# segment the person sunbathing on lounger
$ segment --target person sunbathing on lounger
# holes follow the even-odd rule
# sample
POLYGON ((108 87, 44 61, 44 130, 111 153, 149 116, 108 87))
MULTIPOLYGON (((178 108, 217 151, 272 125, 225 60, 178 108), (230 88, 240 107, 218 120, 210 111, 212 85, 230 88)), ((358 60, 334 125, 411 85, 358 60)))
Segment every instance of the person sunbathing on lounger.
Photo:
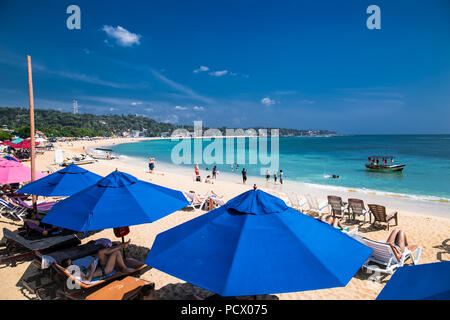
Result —
POLYGON ((403 230, 398 229, 396 229, 392 231, 387 240, 386 243, 390 245, 396 258, 400 261, 401 258, 403 253, 404 252, 406 247, 411 251, 414 251, 417 247, 417 245, 408 245, 408 241, 407 240, 406 235, 403 230))
POLYGON ((342 231, 348 232, 357 226, 346 226, 342 224, 340 219, 336 217, 331 216, 327 219, 327 223, 338 229, 342 231))
POLYGON ((73 263, 69 258, 67 261, 67 266, 75 264, 80 267, 81 275, 81 280, 89 282, 93 279, 105 278, 115 273, 117 267, 120 268, 123 273, 130 273, 135 269, 128 268, 125 263, 123 259, 122 255, 120 251, 121 248, 126 248, 130 242, 130 240, 113 248, 107 248, 99 250, 97 256, 89 256, 82 259, 78 259, 77 262, 83 259, 82 263, 73 263))

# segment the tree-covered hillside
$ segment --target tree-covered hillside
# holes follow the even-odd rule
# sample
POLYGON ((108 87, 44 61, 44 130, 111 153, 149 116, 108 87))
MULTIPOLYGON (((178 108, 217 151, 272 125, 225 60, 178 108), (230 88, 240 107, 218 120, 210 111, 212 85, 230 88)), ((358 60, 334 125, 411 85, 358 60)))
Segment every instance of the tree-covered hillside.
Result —
MULTIPOLYGON (((128 132, 132 130, 144 131, 145 136, 160 136, 164 132, 172 133, 172 131, 178 128, 184 128, 193 133, 193 126, 182 126, 159 122, 146 117, 133 115, 97 115, 85 113, 80 114, 76 114, 47 109, 35 109, 35 129, 41 131, 49 137, 81 137, 106 136, 119 135, 123 132, 128 132)), ((6 126, 14 131, 23 138, 29 137, 29 110, 25 108, 14 108, 0 107, 0 125, 6 126)), ((332 135, 336 132, 325 130, 308 130, 288 129, 280 128, 280 136, 303 136, 332 135)), ((225 127, 219 129, 225 134, 225 127)))
MULTIPOLYGON (((81 114, 75 114, 53 110, 35 109, 35 129, 44 132, 47 136, 56 137, 63 137, 72 136, 76 137, 93 136, 107 136, 117 134, 130 130, 146 130, 145 134, 149 136, 160 136, 162 132, 170 132, 179 127, 168 123, 158 122, 152 119, 140 116, 132 115, 97 115, 85 113, 81 114)), ((0 108, 0 124, 14 130, 22 136, 30 135, 27 133, 29 126, 29 113, 28 109, 22 108, 0 108)))

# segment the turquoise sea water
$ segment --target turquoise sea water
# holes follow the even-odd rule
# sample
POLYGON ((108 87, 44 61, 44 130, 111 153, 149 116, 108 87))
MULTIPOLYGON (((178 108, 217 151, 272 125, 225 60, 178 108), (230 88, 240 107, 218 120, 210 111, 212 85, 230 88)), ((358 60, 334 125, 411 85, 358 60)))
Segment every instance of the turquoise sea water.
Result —
MULTIPOLYGON (((378 135, 374 136, 301 137, 287 137, 279 138, 279 156, 280 168, 284 173, 284 179, 299 182, 346 187, 351 188, 377 190, 418 196, 426 198, 439 198, 450 199, 450 135, 378 135), (366 171, 364 164, 370 155, 391 155, 395 157, 395 164, 405 163, 406 166, 402 173, 379 173, 366 171), (333 174, 339 175, 340 179, 330 179, 333 174)), ((155 157, 158 163, 171 163, 171 151, 179 142, 167 140, 156 140, 112 146, 115 153, 143 159, 155 157)), ((239 172, 232 171, 229 164, 217 164, 219 171, 238 175, 243 166, 247 169, 249 176, 260 175, 261 164, 248 164, 249 139, 245 138, 245 150, 247 154, 247 164, 239 164, 239 172)), ((214 164, 205 164, 199 163, 200 169, 212 168, 214 164)), ((204 141, 197 139, 201 141, 203 150, 213 141, 204 141)), ((233 148, 235 156, 244 149, 233 148)), ((183 165, 187 168, 192 168, 193 164, 183 165)), ((227 153, 225 141, 223 155, 227 153)), ((193 143, 191 143, 191 153, 194 154, 193 143)), ((270 137, 267 143, 270 152, 270 137)), ((236 138, 233 145, 237 146, 236 138)))

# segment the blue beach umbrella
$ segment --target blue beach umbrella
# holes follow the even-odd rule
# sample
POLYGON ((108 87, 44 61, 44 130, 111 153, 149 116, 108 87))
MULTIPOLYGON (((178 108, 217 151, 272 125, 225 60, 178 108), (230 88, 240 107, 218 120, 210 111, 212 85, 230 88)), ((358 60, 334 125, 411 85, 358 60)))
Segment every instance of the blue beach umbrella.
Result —
POLYGON ((385 286, 377 298, 377 300, 450 300, 450 260, 444 262, 440 262, 411 266, 405 266, 397 269, 397 270, 385 286))
POLYGON ((55 204, 41 222, 72 230, 82 232, 116 228, 153 222, 188 205, 188 201, 181 192, 139 180, 128 174, 116 171, 110 174, 93 185, 55 204))
POLYGON ((251 190, 242 194, 231 200, 221 207, 157 235, 153 245, 146 260, 146 264, 173 276, 223 296, 253 295, 313 290, 341 286, 345 286, 373 251, 332 226, 303 214, 289 207, 280 199, 259 190, 255 191, 251 190))
POLYGON ((102 178, 102 177, 74 164, 71 164, 65 168, 47 176, 26 185, 19 189, 18 192, 20 193, 44 196, 53 196, 57 197, 62 196, 70 196, 94 184, 102 178))

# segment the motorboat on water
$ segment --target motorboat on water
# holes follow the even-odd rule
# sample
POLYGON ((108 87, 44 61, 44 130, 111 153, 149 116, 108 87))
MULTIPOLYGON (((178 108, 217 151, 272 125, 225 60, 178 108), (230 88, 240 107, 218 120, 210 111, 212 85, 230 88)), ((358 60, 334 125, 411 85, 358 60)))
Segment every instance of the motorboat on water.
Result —
POLYGON ((368 163, 365 164, 367 171, 386 172, 401 172, 407 164, 393 164, 394 162, 394 157, 392 156, 372 156, 368 157, 368 163))

